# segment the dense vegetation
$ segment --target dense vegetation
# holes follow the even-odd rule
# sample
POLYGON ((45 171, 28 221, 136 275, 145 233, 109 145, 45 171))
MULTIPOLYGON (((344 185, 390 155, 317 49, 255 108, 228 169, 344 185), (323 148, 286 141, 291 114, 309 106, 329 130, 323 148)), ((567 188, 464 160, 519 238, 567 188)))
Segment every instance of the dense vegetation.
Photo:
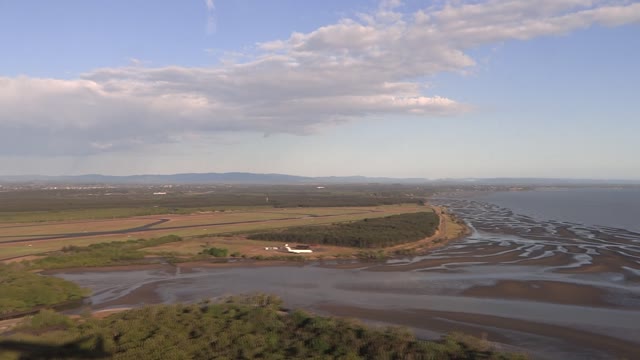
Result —
POLYGON ((224 248, 222 248, 211 247, 203 250, 201 253, 202 254, 210 255, 216 257, 227 257, 228 253, 228 249, 224 248))
POLYGON ((21 270, 14 266, 4 265, 0 264, 0 315, 10 313, 25 311, 41 306, 53 305, 69 301, 81 299, 89 293, 75 284, 59 278, 44 276, 21 270))
POLYGON ((171 242, 181 241, 180 237, 173 235, 158 237, 160 238, 131 240, 127 241, 99 243, 86 246, 68 246, 57 252, 53 253, 46 257, 36 260, 31 263, 32 268, 43 269, 51 269, 77 267, 90 267, 116 265, 122 263, 130 263, 144 260, 146 253, 139 249, 155 246, 171 242))
POLYGON ((396 328, 372 329, 350 320, 319 317, 302 312, 285 313, 280 310, 280 299, 266 295, 257 295, 250 297, 237 297, 218 304, 176 305, 152 306, 120 313, 101 320, 72 321, 62 315, 51 312, 44 312, 34 317, 0 345, 6 348, 33 342, 20 354, 26 358, 37 358, 39 351, 67 358, 82 355, 95 358, 142 359, 332 359, 523 359, 523 356, 497 353, 485 342, 456 335, 448 336, 440 342, 419 341, 407 331, 396 328))
POLYGON ((367 248, 381 248, 419 240, 433 235, 439 226, 439 216, 432 212, 420 212, 395 215, 387 217, 366 219, 358 221, 321 226, 306 226, 294 227, 278 231, 259 233, 250 235, 249 239, 277 241, 287 243, 298 243, 319 244, 367 248))
POLYGON ((296 207, 369 206, 405 203, 417 203, 432 192, 430 188, 404 185, 332 185, 325 189, 319 189, 311 185, 268 186, 252 185, 182 185, 166 188, 159 186, 137 186, 133 185, 82 189, 49 189, 29 188, 0 192, 0 222, 18 222, 51 221, 124 217, 144 215, 174 213, 189 213, 202 210, 219 210, 241 206, 296 207), (156 196, 153 192, 166 192, 166 195, 156 196))

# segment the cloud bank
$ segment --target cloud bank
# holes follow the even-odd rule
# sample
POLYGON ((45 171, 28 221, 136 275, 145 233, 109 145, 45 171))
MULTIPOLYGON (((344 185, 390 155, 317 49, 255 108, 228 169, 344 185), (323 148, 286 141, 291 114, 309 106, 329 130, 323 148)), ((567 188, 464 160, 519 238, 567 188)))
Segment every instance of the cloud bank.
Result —
MULTIPOLYGON (((383 1, 375 12, 346 18, 308 33, 294 33, 288 38, 257 44, 257 53, 248 60, 224 62, 219 66, 199 68, 175 66, 157 68, 134 66, 96 69, 71 80, 18 77, 0 77, 0 154, 22 155, 86 154, 177 141, 196 134, 236 131, 243 132, 310 134, 332 125, 373 116, 410 115, 427 118, 460 113, 468 110, 469 106, 436 94, 430 94, 425 79, 442 72, 462 72, 473 68, 476 62, 467 52, 478 46, 506 41, 564 34, 596 25, 613 26, 640 22, 640 4, 621 1, 580 0, 504 1, 491 0, 471 3, 449 2, 410 13, 401 13, 398 1, 383 1)), ((210 16, 213 11, 213 1, 205 2, 210 16)))

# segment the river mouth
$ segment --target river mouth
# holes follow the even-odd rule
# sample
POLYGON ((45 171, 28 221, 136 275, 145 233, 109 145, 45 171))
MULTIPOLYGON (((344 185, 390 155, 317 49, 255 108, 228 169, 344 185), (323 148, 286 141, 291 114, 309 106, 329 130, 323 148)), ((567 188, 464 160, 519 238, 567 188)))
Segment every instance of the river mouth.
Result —
POLYGON ((199 264, 95 271, 58 272, 56 275, 93 289, 92 306, 95 310, 161 303, 191 302, 238 293, 265 292, 281 296, 288 306, 343 316, 357 317, 365 320, 409 326, 425 337, 457 329, 524 349, 536 358, 603 359, 635 356, 634 350, 640 343, 640 235, 623 229, 589 226, 567 222, 535 219, 492 204, 466 199, 439 199, 438 204, 447 207, 472 227, 473 232, 469 237, 452 242, 426 255, 374 264, 366 263, 347 269, 324 264, 253 266, 206 267, 199 264))

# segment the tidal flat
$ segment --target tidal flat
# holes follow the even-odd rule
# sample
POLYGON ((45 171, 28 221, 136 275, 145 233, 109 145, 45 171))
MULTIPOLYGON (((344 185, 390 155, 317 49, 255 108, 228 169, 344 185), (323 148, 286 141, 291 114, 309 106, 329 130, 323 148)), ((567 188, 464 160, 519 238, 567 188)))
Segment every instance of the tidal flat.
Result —
POLYGON ((253 264, 209 267, 199 264, 167 265, 134 269, 57 271, 56 275, 92 289, 91 306, 94 310, 138 306, 155 303, 191 302, 240 293, 265 292, 281 296, 289 307, 306 309, 320 313, 359 318, 369 322, 402 325, 412 328, 420 337, 432 338, 446 331, 459 330, 526 351, 532 358, 551 359, 606 359, 622 357, 634 358, 640 345, 640 234, 626 229, 531 216, 482 200, 464 198, 434 199, 435 204, 445 206, 474 230, 470 236, 454 241, 423 256, 399 258, 377 263, 335 262, 296 264, 253 264))

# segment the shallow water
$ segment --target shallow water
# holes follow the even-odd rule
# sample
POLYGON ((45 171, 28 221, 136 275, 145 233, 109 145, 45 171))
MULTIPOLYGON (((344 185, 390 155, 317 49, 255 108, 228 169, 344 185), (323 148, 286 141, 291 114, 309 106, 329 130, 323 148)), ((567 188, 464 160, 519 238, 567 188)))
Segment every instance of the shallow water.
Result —
POLYGON ((572 189, 550 189, 530 191, 496 192, 475 197, 479 201, 488 202, 511 210, 517 213, 543 219, 553 219, 596 226, 605 226, 624 229, 640 233, 640 187, 632 188, 594 188, 572 189))
MULTIPOLYGON (((552 217, 544 218, 540 215, 522 214, 509 208, 477 199, 436 199, 437 203, 445 205, 473 228, 472 236, 451 243, 425 256, 403 259, 395 259, 383 264, 362 264, 362 268, 345 270, 312 264, 306 266, 246 268, 241 267, 180 269, 166 266, 153 270, 94 272, 70 272, 57 275, 95 290, 91 300, 95 309, 155 303, 191 302, 225 295, 260 291, 281 295, 289 306, 322 310, 328 303, 390 312, 419 310, 484 315, 554 326, 602 335, 640 345, 640 234, 619 227, 595 225, 587 221, 577 222, 552 217), (480 287, 489 288, 489 294, 481 297, 464 295, 469 291, 480 287), (595 299, 581 299, 574 291, 581 291, 595 299), (514 282, 521 293, 511 293, 514 282), (550 289, 560 294, 539 294, 550 289), (495 287, 505 281, 509 282, 508 287, 495 287), (564 293, 569 300, 560 304, 564 293)), ((562 336, 562 331, 552 337, 498 327, 494 324, 482 329, 499 335, 511 343, 525 348, 539 358, 612 358, 618 349, 602 346, 589 349, 589 340, 562 336)), ((453 328, 458 324, 482 328, 482 324, 448 319, 453 328)), ((411 327, 428 330, 431 326, 412 323, 411 327)), ((384 321, 403 323, 390 317, 384 321)))

